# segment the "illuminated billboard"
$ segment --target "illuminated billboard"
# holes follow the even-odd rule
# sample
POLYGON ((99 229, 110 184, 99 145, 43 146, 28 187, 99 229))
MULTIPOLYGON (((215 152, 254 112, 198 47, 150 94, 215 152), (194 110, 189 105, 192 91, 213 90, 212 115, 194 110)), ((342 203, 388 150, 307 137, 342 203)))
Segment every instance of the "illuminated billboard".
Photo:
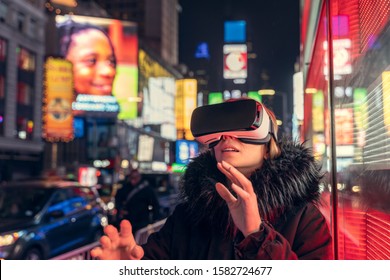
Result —
POLYGON ((356 142, 359 147, 364 147, 366 143, 366 133, 368 126, 368 114, 367 93, 367 89, 363 88, 355 88, 353 92, 353 108, 354 114, 353 119, 355 124, 357 137, 356 142))
POLYGON ((191 116, 193 111, 196 107, 197 95, 197 79, 182 79, 176 81, 176 94, 177 92, 175 103, 176 124, 177 134, 177 138, 182 139, 193 140, 194 138, 191 132, 190 127, 191 116))
POLYGON ((177 140, 176 143, 176 149, 175 153, 176 157, 176 163, 183 164, 188 164, 190 160, 198 155, 199 151, 199 147, 198 142, 194 141, 182 140, 177 140))
POLYGON ((224 24, 224 42, 229 43, 245 43, 246 41, 246 21, 242 20, 235 20, 233 21, 225 21, 224 24))
POLYGON ((144 134, 140 135, 139 134, 138 143, 138 149, 137 160, 140 161, 152 161, 153 157, 154 143, 155 139, 152 137, 148 135, 144 134))
POLYGON ((352 145, 353 143, 353 134, 354 130, 353 119, 353 108, 335 108, 334 113, 335 117, 336 137, 336 144, 339 145, 352 145))
POLYGON ((168 139, 175 140, 176 136, 175 101, 175 79, 173 75, 163 67, 160 63, 144 50, 140 48, 139 53, 139 90, 138 117, 142 119, 142 123, 146 126, 158 128, 158 131, 161 136, 168 139))
POLYGON ((223 65, 224 63, 223 75, 224 79, 236 79, 240 78, 245 79, 247 78, 247 46, 244 44, 227 44, 223 46, 223 52, 224 58, 223 65))
POLYGON ((75 115, 82 115, 88 113, 99 113, 99 116, 117 115, 118 119, 135 119, 137 114, 138 65, 137 64, 138 48, 137 27, 136 23, 104 18, 77 16, 63 16, 57 15, 56 20, 59 42, 59 53, 73 64, 75 100, 72 105, 73 110, 75 115))
POLYGON ((208 104, 213 105, 211 104, 215 104, 222 103, 224 100, 222 92, 210 92, 208 95, 208 104))
POLYGON ((382 74, 382 78, 383 104, 383 112, 384 124, 387 129, 387 134, 390 135, 390 71, 384 71, 382 74))
POLYGON ((74 135, 73 125, 72 102, 74 101, 73 84, 73 77, 72 66, 70 62, 61 58, 50 57, 45 61, 44 82, 43 115, 43 138, 49 141, 69 141, 73 139, 74 135))
MULTIPOLYGON (((351 74, 352 72, 351 49, 352 47, 350 39, 344 38, 346 39, 333 39, 333 71, 334 75, 344 75, 351 74)), ((325 77, 328 75, 329 67, 327 51, 328 49, 328 41, 323 42, 324 56, 324 64, 323 69, 325 77)))

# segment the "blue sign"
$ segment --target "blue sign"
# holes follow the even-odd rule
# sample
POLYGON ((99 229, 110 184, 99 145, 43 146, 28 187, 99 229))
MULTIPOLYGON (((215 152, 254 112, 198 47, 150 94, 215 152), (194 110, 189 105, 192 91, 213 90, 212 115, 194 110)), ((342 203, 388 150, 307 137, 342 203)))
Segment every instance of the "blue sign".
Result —
POLYGON ((209 59, 210 57, 208 45, 206 42, 201 42, 197 47, 195 54, 195 58, 204 58, 209 59))
POLYGON ((198 143, 195 141, 181 140, 177 140, 176 143, 176 161, 174 162, 181 164, 188 164, 190 160, 191 159, 198 155, 199 150, 198 143))
POLYGON ((79 118, 75 117, 73 121, 74 133, 74 137, 76 138, 80 138, 84 137, 84 120, 81 118, 79 118))
POLYGON ((224 42, 227 43, 245 43, 246 41, 246 22, 242 20, 237 20, 239 21, 225 21, 224 24, 224 42))

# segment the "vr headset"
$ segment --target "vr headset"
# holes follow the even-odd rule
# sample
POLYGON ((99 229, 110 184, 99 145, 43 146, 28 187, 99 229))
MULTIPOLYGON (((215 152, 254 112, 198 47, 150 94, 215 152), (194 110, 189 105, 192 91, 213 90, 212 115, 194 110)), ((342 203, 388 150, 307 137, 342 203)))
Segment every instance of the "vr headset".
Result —
POLYGON ((234 101, 199 107, 193 111, 191 119, 190 128, 193 135, 200 143, 207 145, 211 148, 218 144, 221 139, 222 135, 232 136, 245 143, 256 144, 265 144, 269 142, 272 136, 276 139, 273 131, 273 127, 269 116, 263 108, 262 104, 252 99, 240 99, 234 101))

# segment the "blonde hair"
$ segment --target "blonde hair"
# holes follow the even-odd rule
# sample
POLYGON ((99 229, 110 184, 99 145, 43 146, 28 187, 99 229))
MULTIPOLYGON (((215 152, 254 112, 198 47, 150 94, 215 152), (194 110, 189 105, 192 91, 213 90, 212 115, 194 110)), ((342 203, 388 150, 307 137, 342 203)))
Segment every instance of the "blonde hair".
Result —
POLYGON ((281 150, 278 143, 276 139, 277 139, 278 127, 275 114, 269 109, 262 104, 263 108, 267 113, 269 115, 272 127, 272 133, 274 134, 271 138, 267 146, 268 150, 268 155, 269 159, 274 159, 281 155, 281 150))

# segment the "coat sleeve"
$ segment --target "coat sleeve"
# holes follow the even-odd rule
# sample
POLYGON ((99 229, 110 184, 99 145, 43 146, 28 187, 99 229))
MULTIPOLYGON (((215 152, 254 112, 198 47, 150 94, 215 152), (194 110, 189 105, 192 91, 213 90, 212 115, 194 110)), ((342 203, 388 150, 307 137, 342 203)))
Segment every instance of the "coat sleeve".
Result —
POLYGON ((174 226, 174 221, 177 215, 177 210, 172 215, 168 217, 165 223, 160 230, 151 234, 145 244, 141 245, 143 248, 145 253, 143 259, 154 260, 167 260, 172 258, 170 253, 172 245, 172 234, 174 226))
POLYGON ((292 218, 288 221, 289 225, 287 228, 288 233, 283 235, 267 222, 263 222, 259 231, 248 236, 235 244, 235 254, 237 259, 262 259, 277 260, 314 259, 333 259, 332 240, 326 220, 317 208, 313 205, 311 205, 292 218), (284 236, 291 236, 290 241, 284 236))

